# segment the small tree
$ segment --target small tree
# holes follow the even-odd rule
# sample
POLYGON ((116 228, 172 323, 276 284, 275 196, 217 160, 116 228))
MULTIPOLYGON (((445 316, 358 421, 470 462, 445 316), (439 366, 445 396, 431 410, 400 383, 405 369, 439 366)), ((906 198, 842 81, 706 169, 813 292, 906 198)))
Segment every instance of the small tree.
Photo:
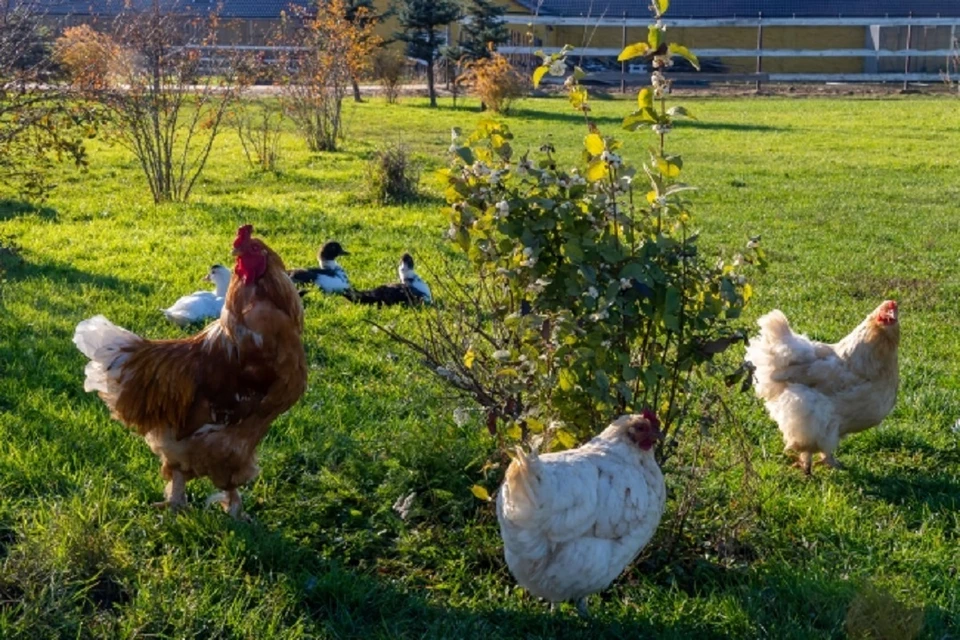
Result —
MULTIPOLYGON (((377 12, 374 0, 345 0, 345 17, 347 21, 363 28, 369 25, 376 26, 392 13, 390 10, 382 13, 377 12)), ((371 63, 370 56, 357 57, 351 80, 354 102, 362 102, 359 86, 359 79, 363 72, 371 70, 371 63)), ((371 51, 382 44, 381 39, 377 38, 370 49, 371 51)), ((364 32, 373 35, 373 31, 365 30, 364 32)))
POLYGON ((494 50, 509 39, 509 31, 503 21, 503 17, 506 11, 506 7, 488 0, 469 0, 465 7, 465 19, 462 28, 460 44, 463 57, 469 60, 476 60, 490 58, 494 50))
POLYGON ((49 40, 32 3, 0 3, 0 184, 25 197, 42 198, 53 186, 49 180, 50 169, 59 161, 71 161, 81 167, 86 167, 87 158, 84 140, 94 135, 101 120, 100 113, 83 102, 77 101, 69 91, 51 82, 54 70, 48 48, 49 40))
MULTIPOLYGON (((567 81, 570 103, 585 119, 581 167, 561 168, 553 145, 544 143, 536 154, 518 153, 508 125, 485 119, 465 140, 457 130, 452 131, 452 166, 445 173, 449 237, 473 267, 473 282, 449 277, 435 279, 444 305, 424 314, 415 340, 386 328, 389 335, 415 349, 438 377, 477 402, 486 414, 486 425, 502 447, 520 441, 541 441, 546 448, 568 448, 592 436, 618 414, 652 408, 660 417, 667 440, 657 448, 660 461, 669 457, 685 427, 697 425, 699 410, 711 400, 694 389, 695 377, 720 374, 712 359, 747 335, 736 323, 752 292, 742 270, 749 264, 764 265, 763 255, 754 239, 730 261, 704 251, 693 223, 689 186, 677 180, 684 166, 680 156, 666 151, 665 140, 678 119, 693 117, 683 106, 666 107, 669 83, 661 72, 677 55, 698 62, 685 47, 663 42, 660 18, 669 0, 655 0, 656 24, 649 29, 648 41, 627 47, 621 57, 647 55, 654 60, 653 86, 640 90, 637 110, 622 122, 625 130, 651 129, 657 141, 641 167, 630 166, 617 139, 602 135, 590 116, 589 96, 578 80, 585 74, 577 68, 567 81)), ((547 56, 533 76, 536 83, 547 73, 565 74, 567 47, 560 53, 547 56)), ((743 366, 726 379, 732 385, 747 376, 743 366)))
POLYGON ((383 87, 386 99, 389 104, 393 104, 398 101, 400 86, 405 74, 407 63, 405 56, 394 48, 383 47, 377 51, 374 58, 373 71, 375 77, 383 87))
POLYGON ((442 43, 438 29, 456 20, 460 14, 460 7, 451 0, 402 0, 397 14, 401 30, 396 33, 396 38, 406 43, 408 56, 422 60, 426 63, 428 88, 431 107, 437 107, 434 71, 442 43))
POLYGON ((464 71, 456 82, 471 87, 481 101, 483 109, 489 109, 494 112, 504 114, 508 112, 513 101, 523 95, 524 88, 527 84, 524 79, 513 67, 505 57, 494 52, 491 57, 482 58, 466 61, 464 65, 464 71))
POLYGON ((327 0, 319 3, 313 15, 299 8, 293 15, 300 22, 293 31, 292 43, 303 49, 282 60, 283 68, 292 70, 282 79, 282 98, 286 111, 298 127, 311 151, 335 151, 342 132, 342 103, 351 82, 363 65, 367 64, 380 41, 375 32, 375 24, 365 19, 365 9, 357 8, 352 21, 348 20, 345 0, 327 0))
POLYGON ((203 46, 215 44, 216 15, 194 18, 162 13, 159 2, 154 2, 151 9, 144 12, 128 9, 121 12, 113 22, 111 45, 103 50, 114 58, 107 63, 115 72, 115 81, 88 88, 88 95, 108 108, 116 125, 116 138, 135 155, 146 178, 155 203, 187 200, 208 159, 229 106, 240 94, 242 87, 238 84, 233 60, 219 59, 217 68, 204 68, 203 46), (193 30, 184 29, 184 21, 192 21, 193 30), (192 38, 185 35, 188 31, 201 35, 192 38))

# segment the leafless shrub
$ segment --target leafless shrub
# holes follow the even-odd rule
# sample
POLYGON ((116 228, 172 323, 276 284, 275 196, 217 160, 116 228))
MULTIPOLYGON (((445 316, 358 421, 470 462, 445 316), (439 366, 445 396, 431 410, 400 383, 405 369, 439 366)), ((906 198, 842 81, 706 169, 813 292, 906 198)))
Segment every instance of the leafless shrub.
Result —
POLYGON ((278 103, 271 100, 242 99, 237 104, 232 119, 239 136, 245 156, 252 168, 264 171, 275 171, 279 157, 279 146, 284 118, 282 109, 278 103))
POLYGON ((382 48, 376 53, 373 65, 373 74, 383 88, 386 99, 389 104, 394 104, 398 101, 400 89, 404 79, 407 63, 406 57, 400 52, 395 49, 382 48))
POLYGON ((147 180, 155 202, 186 201, 205 166, 230 104, 238 98, 242 89, 235 60, 225 57, 205 59, 205 47, 215 44, 216 16, 192 18, 162 13, 159 4, 155 3, 152 10, 145 12, 124 11, 113 21, 111 37, 117 47, 110 49, 113 58, 108 64, 119 71, 117 81, 88 91, 89 95, 107 107, 114 118, 116 139, 135 155, 147 180), (191 29, 184 29, 184 21, 189 21, 191 29), (187 37, 188 32, 201 35, 187 37))

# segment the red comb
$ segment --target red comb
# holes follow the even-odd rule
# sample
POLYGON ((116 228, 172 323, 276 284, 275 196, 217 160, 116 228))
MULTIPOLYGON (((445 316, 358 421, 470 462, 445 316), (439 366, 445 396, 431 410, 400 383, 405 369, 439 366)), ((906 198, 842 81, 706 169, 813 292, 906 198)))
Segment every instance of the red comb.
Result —
POLYGON ((235 249, 239 247, 251 238, 253 231, 253 225, 247 224, 238 228, 237 235, 233 245, 235 249))
POLYGON ((660 425, 660 421, 654 412, 654 411, 649 408, 644 408, 641 413, 642 417, 646 419, 650 422, 652 426, 659 429, 660 425))

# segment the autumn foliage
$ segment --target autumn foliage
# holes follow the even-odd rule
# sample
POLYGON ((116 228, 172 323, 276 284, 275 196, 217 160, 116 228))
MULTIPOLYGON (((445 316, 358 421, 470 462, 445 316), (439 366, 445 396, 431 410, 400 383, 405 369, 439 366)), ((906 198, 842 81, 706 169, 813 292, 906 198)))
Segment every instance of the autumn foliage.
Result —
POLYGON ((118 75, 126 57, 114 39, 108 35, 97 31, 87 24, 66 28, 61 36, 57 39, 54 50, 55 59, 67 74, 72 84, 81 90, 90 91, 106 89, 112 82, 116 82, 118 75))
POLYGON ((364 7, 358 8, 349 19, 346 3, 342 0, 330 0, 316 5, 314 14, 300 8, 295 11, 293 17, 298 23, 290 44, 303 48, 284 60, 284 68, 289 70, 283 79, 283 102, 287 112, 296 124, 312 151, 336 151, 338 139, 342 136, 342 101, 350 85, 351 79, 362 75, 371 66, 372 54, 381 42, 375 32, 376 22, 370 19, 364 7))
POLYGON ((507 113, 513 101, 522 96, 526 85, 525 79, 519 74, 505 57, 495 52, 491 52, 491 57, 468 61, 464 63, 464 72, 458 79, 458 83, 471 88, 487 109, 497 113, 507 113))

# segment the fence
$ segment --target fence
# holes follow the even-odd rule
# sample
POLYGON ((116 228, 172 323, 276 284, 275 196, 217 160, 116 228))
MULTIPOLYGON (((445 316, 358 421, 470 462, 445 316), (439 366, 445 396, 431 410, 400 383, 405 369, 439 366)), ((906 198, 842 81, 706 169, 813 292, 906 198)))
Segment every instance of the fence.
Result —
MULTIPOLYGON (((929 72, 929 64, 917 65, 918 61, 935 60, 949 72, 950 59, 957 54, 956 45, 960 17, 924 17, 823 17, 765 18, 760 14, 756 17, 704 19, 663 19, 667 27, 700 29, 749 28, 756 29, 756 48, 696 48, 695 53, 701 58, 755 58, 755 78, 777 82, 904 82, 940 81, 942 72, 929 72), (764 48, 764 29, 769 27, 793 27, 807 29, 830 27, 864 27, 864 42, 873 46, 818 49, 764 48), (763 73, 763 60, 770 58, 842 58, 862 60, 862 71, 854 73, 763 73), (927 43, 926 31, 935 28, 934 48, 923 48, 927 43), (924 43, 918 48, 916 33, 918 28, 924 28, 924 43), (897 58, 904 61, 896 70, 890 68, 897 58), (893 43, 894 48, 880 47, 885 42, 893 43), (899 44, 905 35, 905 45, 899 44)), ((650 23, 650 19, 603 17, 563 17, 507 15, 504 22, 516 25, 541 25, 547 27, 580 27, 596 29, 619 28, 622 33, 622 45, 627 44, 627 28, 646 28, 650 23)), ((576 55, 600 58, 617 57, 623 47, 588 47, 576 49, 576 55)), ((519 56, 531 56, 537 48, 547 53, 559 52, 559 47, 544 47, 511 45, 498 48, 501 53, 519 56)), ((628 65, 621 63, 620 74, 621 85, 631 76, 628 65)), ((742 79, 744 74, 735 74, 737 79, 742 79)))

